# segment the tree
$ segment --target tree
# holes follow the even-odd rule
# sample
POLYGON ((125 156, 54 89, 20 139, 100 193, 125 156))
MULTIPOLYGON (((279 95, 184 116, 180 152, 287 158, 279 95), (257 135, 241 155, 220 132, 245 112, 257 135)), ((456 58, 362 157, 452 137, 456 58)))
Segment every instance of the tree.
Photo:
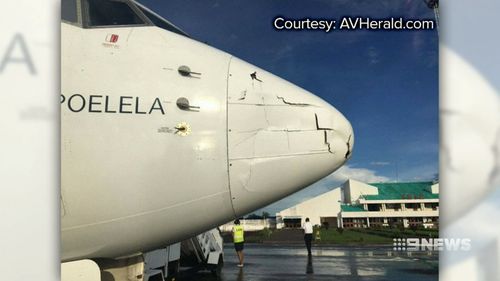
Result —
POLYGON ((261 216, 257 215, 253 213, 249 215, 245 218, 248 219, 261 219, 261 216))

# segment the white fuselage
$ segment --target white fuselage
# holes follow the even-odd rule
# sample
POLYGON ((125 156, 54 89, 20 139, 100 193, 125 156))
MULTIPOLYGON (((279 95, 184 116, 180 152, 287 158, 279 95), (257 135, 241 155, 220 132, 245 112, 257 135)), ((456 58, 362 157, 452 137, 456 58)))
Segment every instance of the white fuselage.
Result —
POLYGON ((61 148, 61 196, 62 260, 124 256, 166 245, 188 238, 289 195, 330 174, 346 162, 350 156, 353 143, 352 129, 348 121, 333 107, 314 95, 265 71, 209 46, 180 35, 153 26, 106 28, 84 28, 62 23, 61 148), (187 99, 192 108, 182 108, 176 104, 179 98, 187 99), (186 65, 192 73, 182 75, 177 69, 186 65))

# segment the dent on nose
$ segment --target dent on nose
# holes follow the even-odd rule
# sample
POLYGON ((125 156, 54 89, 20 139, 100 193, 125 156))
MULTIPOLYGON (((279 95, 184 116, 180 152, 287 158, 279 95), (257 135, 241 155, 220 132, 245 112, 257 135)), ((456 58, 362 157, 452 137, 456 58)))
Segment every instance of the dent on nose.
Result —
MULTIPOLYGON (((344 162, 351 158, 354 141, 354 138, 352 126, 345 116, 335 108, 323 101, 319 109, 315 109, 317 129, 325 131, 325 140, 329 146, 329 151, 334 154, 343 155, 343 160, 344 162)), ((335 156, 334 161, 338 160, 335 156)))
POLYGON ((242 215, 264 206, 308 186, 333 172, 346 162, 350 156, 353 142, 352 127, 345 117, 331 105, 309 92, 273 75, 237 59, 232 59, 228 79, 228 96, 227 105, 229 179, 233 206, 236 215, 242 215))
POLYGON ((354 144, 354 135, 352 126, 345 116, 340 113, 338 113, 338 121, 335 123, 337 124, 336 129, 338 132, 344 139, 347 149, 345 156, 346 159, 349 159, 352 155, 353 148, 354 144))

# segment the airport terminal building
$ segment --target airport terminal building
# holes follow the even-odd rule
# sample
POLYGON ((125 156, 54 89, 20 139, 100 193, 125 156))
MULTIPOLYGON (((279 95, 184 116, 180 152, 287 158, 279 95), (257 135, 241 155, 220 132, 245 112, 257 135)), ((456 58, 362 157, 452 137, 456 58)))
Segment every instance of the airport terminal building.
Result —
POLYGON ((337 188, 284 210, 276 214, 276 228, 296 228, 301 226, 305 218, 309 217, 313 225, 321 225, 327 227, 352 228, 383 227, 414 227, 437 228, 439 224, 439 184, 431 182, 387 183, 376 183, 368 184, 350 179, 337 188))

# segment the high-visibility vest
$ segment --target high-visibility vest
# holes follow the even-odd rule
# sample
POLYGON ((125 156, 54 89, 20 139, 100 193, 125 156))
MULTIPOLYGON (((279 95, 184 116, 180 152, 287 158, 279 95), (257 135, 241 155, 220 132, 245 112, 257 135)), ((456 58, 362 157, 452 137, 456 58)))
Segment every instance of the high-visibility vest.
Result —
POLYGON ((235 243, 239 243, 244 242, 244 232, 243 227, 239 225, 235 225, 233 228, 233 242, 235 243))

